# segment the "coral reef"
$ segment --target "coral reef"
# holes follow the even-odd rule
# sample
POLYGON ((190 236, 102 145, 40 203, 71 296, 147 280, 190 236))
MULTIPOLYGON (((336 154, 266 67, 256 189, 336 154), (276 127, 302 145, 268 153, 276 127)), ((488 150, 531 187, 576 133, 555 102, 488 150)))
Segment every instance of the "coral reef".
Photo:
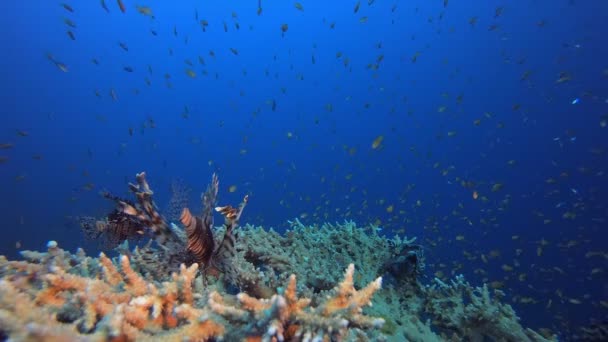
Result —
POLYGON ((284 234, 251 225, 237 226, 248 199, 246 195, 240 207, 216 206, 219 182, 215 175, 202 197, 203 213, 197 217, 184 207, 178 224, 168 223, 158 211, 143 172, 130 187, 137 199, 135 203, 105 194, 118 205, 113 214, 129 222, 127 231, 117 225, 100 229, 94 224, 98 219, 80 219, 86 231, 95 225, 97 234, 112 242, 117 256, 112 259, 103 253, 97 258, 87 257, 81 249, 73 255, 59 248, 55 242, 50 242, 45 253, 22 251, 23 261, 10 261, 0 255, 0 336, 17 340, 157 340, 338 341, 344 340, 415 341, 495 340, 500 341, 549 341, 555 338, 544 331, 545 336, 522 326, 514 310, 503 301, 506 295, 498 290, 491 292, 486 285, 475 288, 458 275, 447 284, 436 278, 430 285, 420 281, 425 271, 424 248, 409 238, 380 236, 378 226, 359 227, 353 222, 308 226, 295 219, 284 234), (213 226, 213 211, 223 214, 225 221, 222 227, 213 226), (129 241, 138 243, 133 249, 129 245, 129 241), (151 238, 145 244, 140 239, 151 238))
POLYGON ((285 290, 272 296, 270 300, 255 298, 246 293, 239 293, 236 297, 221 293, 212 287, 203 287, 197 263, 187 267, 182 264, 178 273, 173 273, 170 279, 162 281, 146 281, 131 265, 131 260, 123 254, 114 261, 102 253, 95 259, 85 256, 81 249, 74 255, 58 248, 57 243, 51 242, 47 253, 27 252, 22 253, 26 261, 9 261, 0 256, 0 335, 18 340, 54 341, 101 340, 121 341, 146 340, 181 341, 185 340, 208 341, 218 338, 277 341, 290 340, 332 339, 339 340, 352 336, 365 336, 365 330, 381 327, 383 320, 362 314, 362 306, 371 305, 371 297, 381 288, 381 277, 357 292, 353 285, 354 265, 349 266, 342 281, 320 306, 312 307, 310 298, 297 298, 296 275, 291 276, 285 290))
POLYGON ((442 331, 451 332, 460 338, 464 337, 474 341, 487 339, 496 340, 519 341, 534 341, 545 340, 542 336, 529 329, 523 329, 519 323, 519 319, 511 306, 500 302, 506 295, 496 288, 491 295, 486 283, 481 287, 472 287, 461 275, 454 278, 449 285, 436 278, 433 285, 425 288, 424 312, 434 317, 434 326, 442 331))
POLYGON ((358 227, 352 221, 341 224, 325 224, 320 227, 306 226, 299 221, 290 222, 291 229, 282 235, 270 230, 246 225, 239 233, 234 262, 242 274, 237 279, 255 278, 271 287, 281 284, 286 271, 296 272, 305 293, 315 302, 320 302, 341 276, 336 270, 342 269, 351 263, 356 264, 360 272, 354 281, 358 287, 364 286, 380 275, 385 277, 385 286, 375 294, 373 307, 367 308, 367 314, 385 319, 385 323, 381 329, 385 339, 395 341, 442 341, 463 340, 546 341, 553 340, 552 336, 545 337, 520 325, 519 319, 510 305, 499 302, 505 298, 501 291, 489 292, 487 286, 473 287, 459 275, 448 286, 436 278, 432 286, 420 283, 419 276, 425 269, 422 247, 415 244, 415 238, 409 239, 396 236, 391 239, 378 235, 376 227, 358 227))
POLYGON ((580 327, 576 333, 572 336, 572 340, 579 341, 604 341, 608 340, 608 317, 606 317, 601 320, 593 320, 586 326, 580 327))

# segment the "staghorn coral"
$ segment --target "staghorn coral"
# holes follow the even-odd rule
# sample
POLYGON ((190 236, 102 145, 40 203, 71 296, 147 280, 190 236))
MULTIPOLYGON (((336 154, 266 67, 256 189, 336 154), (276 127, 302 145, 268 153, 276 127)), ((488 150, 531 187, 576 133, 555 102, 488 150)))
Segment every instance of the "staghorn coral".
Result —
POLYGON ((338 340, 356 336, 364 337, 363 330, 380 328, 384 322, 381 318, 370 317, 362 314, 362 308, 371 304, 371 297, 380 289, 382 277, 377 279, 359 291, 354 288, 353 283, 354 265, 350 264, 345 273, 343 281, 335 288, 332 295, 327 297, 323 303, 316 307, 311 307, 311 298, 297 298, 296 275, 290 275, 288 283, 283 293, 274 295, 269 299, 260 299, 252 297, 245 293, 239 293, 236 297, 239 305, 228 305, 217 292, 212 292, 209 296, 209 305, 214 312, 236 322, 244 322, 235 330, 235 336, 227 335, 228 341, 243 335, 250 339, 260 339, 264 341, 301 340, 317 340, 321 341, 338 340), (258 322, 254 325, 248 323, 258 322))
MULTIPOLYGON (((368 281, 362 285, 355 285, 364 275, 350 267, 344 275, 335 269, 326 272, 341 275, 342 283, 329 290, 320 290, 310 286, 305 272, 290 276, 285 273, 273 275, 266 270, 256 274, 259 280, 278 285, 266 287, 273 292, 264 298, 245 288, 236 296, 231 295, 221 279, 204 283, 195 266, 183 266, 171 275, 144 273, 136 250, 114 261, 104 256, 88 258, 81 249, 73 255, 58 248, 56 243, 50 242, 46 253, 26 251, 22 253, 26 261, 9 261, 0 256, 0 335, 20 340, 110 340, 116 337, 173 340, 182 340, 187 336, 211 338, 210 332, 226 340, 245 339, 256 340, 301 340, 315 337, 340 340, 441 341, 487 339, 545 341, 550 339, 522 327, 511 308, 499 302, 501 297, 492 297, 486 287, 474 288, 459 277, 449 285, 438 282, 431 286, 408 282, 386 283, 381 290, 379 280, 368 281), (374 294, 373 306, 365 306, 374 294), (386 322, 380 327, 380 317, 386 322)), ((275 235, 267 255, 290 255, 291 246, 281 246, 282 235, 256 228, 247 233, 259 232, 261 237, 275 235)), ((296 265, 297 271, 315 268, 328 262, 311 254, 306 263, 296 265)), ((365 238, 364 229, 351 226, 353 236, 365 238)), ((330 240, 320 239, 317 248, 330 248, 330 240)), ((382 269, 381 264, 362 265, 361 269, 382 269)), ((366 237, 375 241, 384 239, 373 234, 366 237)), ((247 263, 238 253, 235 261, 247 263)))
POLYGON ((233 261, 240 271, 238 279, 256 279, 270 287, 275 287, 283 283, 287 272, 298 273, 298 285, 303 293, 312 300, 312 305, 320 305, 325 301, 325 297, 341 275, 337 270, 343 268, 342 261, 353 262, 362 270, 355 278, 355 284, 360 287, 373 281, 373 277, 386 276, 386 286, 377 292, 374 298, 374 306, 366 309, 369 315, 385 318, 386 323, 382 329, 388 340, 401 341, 443 341, 482 338, 498 340, 546 341, 551 340, 551 336, 544 337, 522 326, 511 307, 499 301, 504 297, 497 291, 492 297, 486 287, 474 288, 461 278, 453 280, 461 286, 450 290, 436 285, 427 287, 418 280, 417 275, 424 269, 422 247, 414 244, 415 239, 404 239, 397 237, 390 239, 378 235, 375 229, 359 228, 353 222, 331 225, 327 224, 320 227, 306 226, 297 220, 291 223, 292 229, 281 235, 274 231, 248 225, 240 229, 236 255, 233 261), (458 315, 457 312, 464 312, 466 306, 466 315, 458 315), (443 308, 440 303, 452 303, 443 308))
POLYGON ((377 235, 374 229, 370 235, 366 229, 359 228, 352 221, 341 224, 325 224, 320 227, 305 226, 297 219, 291 223, 291 228, 283 236, 274 231, 248 225, 240 229, 236 247, 236 255, 233 259, 233 263, 239 271, 239 275, 231 275, 238 285, 245 286, 240 281, 248 279, 264 282, 267 286, 276 287, 287 279, 285 275, 294 272, 298 274, 301 282, 315 294, 330 290, 341 277, 340 271, 352 263, 357 264, 361 271, 355 280, 356 286, 363 286, 385 273, 386 263, 400 255, 404 249, 411 247, 415 239, 409 240, 398 237, 390 239, 377 235), (259 280, 260 272, 265 275, 259 280))
MULTIPOLYGON (((201 328, 191 323, 197 318, 209 324, 222 324, 225 328, 223 337, 227 339, 247 337, 252 340, 309 339, 386 339, 391 341, 510 340, 546 341, 551 339, 523 327, 511 307, 499 302, 503 297, 501 291, 491 295, 485 285, 476 289, 458 277, 449 285, 437 281, 433 286, 425 286, 418 279, 424 270, 424 250, 411 239, 396 237, 389 239, 378 234, 378 227, 359 227, 353 222, 308 227, 296 219, 285 234, 248 225, 237 229, 239 219, 247 200, 246 196, 240 207, 215 207, 218 181, 215 175, 203 198, 203 213, 201 217, 183 214, 185 229, 175 225, 161 224, 173 240, 156 239, 131 251, 127 245, 120 245, 118 251, 128 257, 129 266, 122 266, 126 271, 113 272, 107 258, 91 260, 82 268, 79 259, 64 255, 61 268, 73 270, 66 273, 86 272, 90 277, 113 283, 114 288, 132 292, 139 297, 148 295, 148 300, 162 296, 164 292, 143 293, 143 287, 138 279, 153 284, 154 288, 170 292, 175 287, 164 287, 165 283, 176 283, 171 274, 181 274, 180 263, 193 263, 201 256, 203 275, 194 279, 193 301, 173 306, 173 315, 164 316, 165 323, 176 319, 178 325, 172 328, 166 323, 160 325, 144 325, 144 331, 149 337, 166 336, 181 330, 187 323, 191 332, 201 328), (365 290, 352 292, 344 297, 339 294, 363 287, 374 293, 374 307, 367 307, 362 300, 353 305, 352 298, 365 290), (213 209, 226 216, 224 227, 213 227, 213 209), (360 273, 347 272, 344 282, 341 271, 351 264, 356 264, 360 273), (373 285, 381 275, 385 278, 385 286, 373 285), (385 323, 381 328, 378 320, 370 319, 368 315, 384 319, 385 323), (337 288, 333 285, 341 281, 342 285, 337 288), (306 299, 297 299, 296 292, 306 299), (359 310, 365 306, 365 316, 359 310), (361 321, 354 315, 362 315, 361 321)), ((13 279, 27 273, 26 280, 37 279, 59 262, 43 254, 30 253, 30 263, 8 262, 21 271, 8 274, 0 268, 0 275, 13 279)), ((139 217, 144 207, 154 208, 149 185, 130 186, 138 197, 144 198, 148 205, 139 202, 122 211, 139 217)), ((80 306, 77 301, 63 304, 60 316, 70 323, 82 316, 72 312, 80 306)), ((148 302, 148 311, 160 318, 164 312, 148 302)), ((125 319, 125 307, 115 312, 121 321, 131 322, 125 319)), ((106 327, 106 320, 99 320, 94 329, 106 327)))
POLYGON ((292 275, 286 289, 269 300, 256 298, 245 293, 237 295, 239 306, 232 305, 232 297, 220 294, 217 290, 201 288, 197 263, 187 267, 182 264, 179 273, 173 273, 170 279, 147 281, 132 266, 132 261, 123 254, 114 262, 103 253, 96 259, 85 257, 81 250, 73 256, 54 245, 50 243, 48 253, 27 253, 32 256, 31 261, 9 261, 0 256, 0 335, 17 340, 55 341, 64 340, 122 341, 147 340, 180 341, 187 340, 206 341, 224 337, 228 340, 239 338, 263 337, 267 340, 302 340, 318 337, 341 339, 347 336, 365 337, 364 331, 380 327, 383 320, 362 315, 362 307, 371 304, 371 297, 380 289, 381 277, 358 292, 353 286, 354 265, 349 266, 342 283, 335 288, 335 293, 317 308, 310 307, 311 299, 296 297, 296 276, 292 275), (76 275, 84 269, 88 269, 89 276, 76 275))
POLYGON ((453 279, 449 285, 436 278, 434 284, 425 288, 424 312, 434 317, 433 324, 437 330, 448 333, 452 333, 460 339, 469 339, 475 341, 481 341, 485 339, 513 341, 545 341, 549 340, 530 329, 523 328, 519 323, 519 319, 511 306, 500 302, 505 295, 502 291, 495 289, 492 295, 486 284, 480 287, 472 287, 461 275, 453 279))
POLYGON ((578 330, 571 338, 576 341, 604 341, 608 340, 608 317, 601 320, 592 319, 588 325, 581 327, 578 330))

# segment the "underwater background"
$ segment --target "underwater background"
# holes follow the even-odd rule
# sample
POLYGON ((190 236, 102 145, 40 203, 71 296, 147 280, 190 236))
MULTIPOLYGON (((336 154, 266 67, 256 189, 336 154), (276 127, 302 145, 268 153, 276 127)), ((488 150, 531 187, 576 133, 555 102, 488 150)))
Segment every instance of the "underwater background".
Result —
POLYGON ((189 190, 190 207, 200 207, 200 197, 214 172, 220 176, 220 202, 237 204, 246 193, 250 200, 241 221, 283 232, 295 218, 308 225, 351 220, 362 226, 373 224, 381 234, 414 236, 424 246, 427 266, 424 277, 444 279, 461 273, 470 281, 501 289, 527 327, 549 329, 565 340, 581 326, 607 319, 608 302, 606 232, 608 213, 607 151, 608 145, 608 3, 604 1, 383 1, 128 1, 104 1, 3 1, 0 12, 2 53, 0 59, 0 213, 3 227, 0 254, 15 259, 22 249, 40 250, 51 239, 70 251, 80 247, 95 255, 100 246, 86 238, 73 218, 85 215, 104 216, 113 205, 98 194, 105 189, 123 195, 137 172, 146 171, 160 209, 168 204, 173 189, 189 190))

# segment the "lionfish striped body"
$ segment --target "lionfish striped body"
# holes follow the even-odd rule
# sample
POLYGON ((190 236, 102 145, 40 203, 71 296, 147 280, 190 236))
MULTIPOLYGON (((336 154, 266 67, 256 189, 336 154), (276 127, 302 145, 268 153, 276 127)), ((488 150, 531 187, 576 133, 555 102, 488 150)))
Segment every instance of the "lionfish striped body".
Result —
POLYGON ((208 265, 214 251, 215 243, 211 227, 203 224, 203 220, 199 217, 193 216, 188 208, 185 208, 182 213, 180 219, 181 223, 184 225, 188 239, 187 250, 191 252, 196 260, 201 266, 208 265))
POLYGON ((205 192, 202 197, 203 205, 203 212, 202 217, 193 216, 188 208, 183 209, 180 219, 185 228, 188 240, 187 250, 191 253, 195 261, 200 264, 201 269, 205 270, 212 274, 216 274, 221 271, 223 272, 227 261, 231 259, 235 254, 235 238, 233 231, 248 200, 246 195, 243 202, 238 209, 229 206, 219 207, 215 207, 219 185, 218 177, 214 173, 211 183, 205 192), (213 233, 213 214, 214 206, 216 211, 220 212, 225 218, 225 231, 223 239, 216 249, 213 233))

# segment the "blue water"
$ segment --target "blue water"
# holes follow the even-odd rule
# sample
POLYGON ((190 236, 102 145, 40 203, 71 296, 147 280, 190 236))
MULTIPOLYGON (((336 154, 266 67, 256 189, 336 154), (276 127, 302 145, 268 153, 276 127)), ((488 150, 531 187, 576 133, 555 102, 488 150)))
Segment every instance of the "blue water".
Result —
POLYGON ((498 281, 527 326, 549 328, 566 334, 593 318, 606 318, 608 290, 606 272, 607 183, 608 109, 608 3, 604 1, 485 1, 481 2, 443 1, 362 1, 359 11, 353 14, 355 2, 301 1, 305 11, 298 11, 290 1, 262 1, 263 13, 257 16, 257 1, 148 1, 155 19, 137 13, 134 2, 125 0, 126 13, 121 13, 115 1, 105 0, 111 12, 106 13, 97 1, 66 1, 74 10, 73 14, 54 1, 4 1, 0 6, 0 42, 3 47, 0 60, 0 144, 14 144, 0 151, 0 212, 4 227, 0 253, 15 258, 19 249, 40 249, 52 238, 69 250, 81 246, 94 255, 99 247, 85 240, 71 216, 104 216, 112 206, 97 193, 104 188, 124 196, 136 172, 146 171, 161 209, 169 201, 171 183, 178 179, 192 189, 191 207, 200 208, 199 196, 215 171, 220 177, 220 204, 238 204, 245 193, 251 197, 242 222, 283 230, 297 216, 306 224, 352 220, 362 225, 376 222, 388 236, 396 233, 416 236, 427 247, 429 279, 439 269, 446 275, 462 273, 473 283, 498 281), (69 67, 64 73, 47 56, 69 67), (195 17, 210 23, 204 33, 195 17), (377 149, 371 146, 377 137, 384 137, 377 149), (499 256, 482 261, 493 249, 499 256), (534 303, 521 303, 521 297, 531 297, 534 303), (76 28, 67 27, 64 17, 76 24, 76 28), (185 69, 196 71, 196 79, 188 76, 185 69), (557 82, 561 75, 568 75, 569 81, 557 82), (288 24, 288 30, 282 35, 281 24, 288 24))

